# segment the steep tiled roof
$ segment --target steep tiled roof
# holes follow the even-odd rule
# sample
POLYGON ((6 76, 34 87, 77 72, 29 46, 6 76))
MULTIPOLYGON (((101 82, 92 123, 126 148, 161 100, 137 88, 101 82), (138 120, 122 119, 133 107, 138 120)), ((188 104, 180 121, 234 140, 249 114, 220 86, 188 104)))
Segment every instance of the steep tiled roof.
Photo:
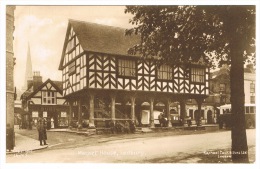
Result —
POLYGON ((128 55, 127 50, 134 45, 140 42, 140 40, 138 36, 125 36, 125 29, 117 27, 115 27, 104 25, 93 23, 86 22, 73 20, 70 19, 69 22, 78 38, 81 45, 84 50, 89 51, 105 53, 123 55, 128 55))
POLYGON ((127 29, 122 28, 104 25, 93 23, 81 21, 74 20, 70 19, 69 22, 66 36, 65 40, 61 59, 59 67, 59 69, 61 69, 65 53, 66 47, 66 41, 68 37, 70 29, 72 28, 78 38, 80 44, 85 51, 110 54, 114 55, 131 56, 133 56, 127 53, 128 49, 136 44, 140 43, 140 37, 136 35, 126 36, 125 35, 125 30, 127 29))
POLYGON ((58 92, 61 94, 62 94, 62 82, 60 81, 53 81, 49 79, 48 78, 45 82, 36 89, 35 88, 33 92, 29 92, 28 90, 22 94, 21 98, 22 100, 22 96, 24 96, 28 99, 30 99, 32 97, 39 91, 48 83, 52 83, 51 84, 57 91, 58 92))

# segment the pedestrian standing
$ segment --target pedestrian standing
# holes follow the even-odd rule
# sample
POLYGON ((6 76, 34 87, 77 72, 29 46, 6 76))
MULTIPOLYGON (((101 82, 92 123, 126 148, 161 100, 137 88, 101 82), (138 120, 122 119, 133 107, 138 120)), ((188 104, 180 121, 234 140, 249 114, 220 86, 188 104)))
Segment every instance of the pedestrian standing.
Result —
POLYGON ((37 130, 38 130, 40 144, 42 147, 43 143, 45 145, 47 145, 46 140, 47 140, 46 125, 45 120, 44 120, 40 118, 38 122, 37 130))

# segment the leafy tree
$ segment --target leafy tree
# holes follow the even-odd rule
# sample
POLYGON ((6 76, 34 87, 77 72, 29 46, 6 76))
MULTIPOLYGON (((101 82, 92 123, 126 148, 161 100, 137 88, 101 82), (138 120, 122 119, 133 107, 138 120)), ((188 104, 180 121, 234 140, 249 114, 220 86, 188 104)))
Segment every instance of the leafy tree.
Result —
POLYGON ((231 99, 233 123, 232 126, 232 151, 237 153, 232 154, 232 158, 233 162, 248 162, 248 151, 245 125, 244 102, 244 63, 249 57, 254 58, 255 46, 255 6, 127 6, 124 12, 133 14, 133 18, 129 22, 134 25, 134 28, 126 30, 126 35, 139 34, 141 39, 140 43, 129 49, 129 54, 141 54, 144 58, 157 56, 159 64, 165 63, 178 64, 187 62, 190 58, 194 61, 198 61, 202 55, 212 67, 217 66, 213 64, 217 61, 219 66, 223 63, 227 63, 231 65, 230 77, 231 89, 231 99))

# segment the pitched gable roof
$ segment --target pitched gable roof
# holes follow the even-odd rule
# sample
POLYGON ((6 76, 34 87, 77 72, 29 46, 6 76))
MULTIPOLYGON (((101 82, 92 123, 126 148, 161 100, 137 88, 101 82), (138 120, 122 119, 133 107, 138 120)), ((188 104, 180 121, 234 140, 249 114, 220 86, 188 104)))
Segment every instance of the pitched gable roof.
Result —
POLYGON ((46 84, 50 83, 57 91, 58 92, 61 94, 62 94, 62 88, 60 88, 60 85, 58 81, 53 81, 49 79, 47 80, 35 90, 27 96, 27 99, 29 99, 33 97, 37 92, 41 91, 41 90, 46 84))
POLYGON ((87 51, 103 53, 119 55, 126 55, 130 56, 127 52, 129 48, 140 42, 140 37, 136 35, 129 36, 125 36, 125 29, 117 27, 115 27, 104 25, 93 23, 78 21, 70 19, 68 25, 67 32, 64 44, 63 51, 60 64, 59 69, 61 69, 66 49, 66 42, 68 39, 69 33, 71 28, 73 29, 83 49, 83 50, 87 51))

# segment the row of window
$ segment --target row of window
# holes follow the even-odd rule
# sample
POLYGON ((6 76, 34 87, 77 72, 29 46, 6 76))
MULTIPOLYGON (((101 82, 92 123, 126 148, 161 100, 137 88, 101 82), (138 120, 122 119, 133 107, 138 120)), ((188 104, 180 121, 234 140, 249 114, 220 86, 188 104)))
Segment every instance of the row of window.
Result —
MULTIPOLYGON (((223 93, 227 92, 226 91, 226 84, 222 83, 220 83, 219 86, 219 91, 223 93)), ((255 84, 252 82, 250 85, 250 93, 255 93, 255 84)))
MULTIPOLYGON (((119 59, 118 62, 118 74, 121 76, 136 77, 136 61, 132 60, 123 60, 119 59)), ((163 80, 172 80, 173 78, 173 72, 172 67, 171 67, 167 65, 161 65, 157 70, 157 78, 163 80)), ((205 69, 203 68, 191 68, 191 82, 201 83, 205 83, 205 69)))
MULTIPOLYGON (((118 60, 118 73, 120 76, 135 77, 136 77, 136 61, 132 60, 118 60)), ((172 80, 173 78, 173 72, 172 67, 171 67, 167 65, 161 65, 157 70, 157 78, 161 80, 172 80)), ((191 82, 200 83, 205 83, 205 69, 203 68, 191 68, 191 82)))
MULTIPOLYGON (((32 111, 32 116, 33 118, 37 118, 41 116, 44 118, 47 118, 48 116, 48 112, 47 111, 43 111, 42 114, 40 112, 36 111, 32 111)), ((67 117, 67 112, 58 112, 58 116, 62 118, 63 117, 67 117)))
MULTIPOLYGON (((219 86, 219 91, 221 94, 225 94, 226 92, 226 84, 222 83, 220 83, 219 86)), ((250 93, 255 93, 255 85, 252 81, 252 83, 250 83, 250 93)), ((255 102, 255 96, 250 96, 250 103, 254 104, 255 102)))
MULTIPOLYGON (((132 60, 125 60, 119 59, 118 62, 118 74, 119 76, 130 77, 136 77, 136 61, 132 60)), ((157 78, 163 80, 172 80, 173 78, 173 72, 172 67, 171 67, 167 65, 161 65, 157 70, 157 78)), ((205 69, 203 68, 191 68, 191 82, 200 83, 205 83, 205 69)), ((68 65, 69 71, 69 75, 73 75, 76 71, 76 66, 75 62, 73 62, 68 65)))

